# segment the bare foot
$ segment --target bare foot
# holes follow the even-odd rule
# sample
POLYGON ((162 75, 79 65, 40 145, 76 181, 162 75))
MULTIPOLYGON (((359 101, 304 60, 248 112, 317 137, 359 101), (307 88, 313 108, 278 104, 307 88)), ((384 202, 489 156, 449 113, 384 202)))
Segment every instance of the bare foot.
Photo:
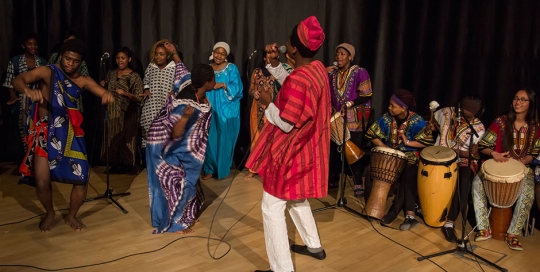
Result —
POLYGON ((81 231, 85 229, 86 227, 86 226, 75 218, 70 218, 66 217, 65 219, 65 223, 70 226, 73 230, 77 231, 81 231))
POLYGON ((249 180, 253 178, 256 174, 257 173, 251 173, 251 172, 243 178, 246 180, 249 180))
POLYGON ((51 213, 47 213, 43 219, 41 221, 39 227, 42 233, 43 232, 47 232, 51 229, 53 225, 52 226, 55 217, 55 213, 53 212, 51 213))
POLYGON ((211 178, 212 178, 213 174, 208 174, 204 175, 201 179, 203 180, 207 180, 211 178))
POLYGON ((181 230, 174 233, 181 234, 187 234, 194 233, 194 229, 193 231, 191 228, 187 228, 189 229, 181 230))

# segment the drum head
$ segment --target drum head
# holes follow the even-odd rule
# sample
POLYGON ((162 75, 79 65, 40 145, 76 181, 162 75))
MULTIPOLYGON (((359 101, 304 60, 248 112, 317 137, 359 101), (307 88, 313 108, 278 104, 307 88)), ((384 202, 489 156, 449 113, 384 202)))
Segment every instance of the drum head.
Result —
POLYGON ((457 153, 452 149, 447 147, 439 146, 430 146, 423 149, 420 153, 420 158, 423 162, 427 164, 440 165, 449 165, 457 160, 457 153))
POLYGON ((513 159, 510 159, 506 162, 497 162, 493 159, 489 159, 482 164, 481 172, 484 174, 487 179, 493 182, 505 182, 509 183, 518 182, 522 179, 527 172, 527 167, 523 164, 513 159))
POLYGON ((406 158, 406 154, 396 149, 395 149, 388 147, 381 146, 377 146, 373 148, 372 148, 371 152, 374 153, 383 153, 395 155, 396 157, 405 158, 406 158))

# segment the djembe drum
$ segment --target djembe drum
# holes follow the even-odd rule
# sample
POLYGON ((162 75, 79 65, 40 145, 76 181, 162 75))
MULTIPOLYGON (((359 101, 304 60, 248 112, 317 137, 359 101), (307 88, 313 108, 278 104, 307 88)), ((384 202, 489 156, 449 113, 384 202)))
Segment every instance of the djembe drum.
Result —
POLYGON ((483 163, 480 171, 486 195, 491 205, 493 206, 489 217, 492 238, 500 240, 504 240, 507 231, 513 215, 512 207, 520 195, 523 184, 522 180, 528 172, 528 168, 520 162, 512 159, 503 163, 490 159, 483 163))
POLYGON ((381 220, 386 209, 386 201, 390 188, 397 180, 400 176, 407 162, 405 153, 389 147, 376 146, 371 151, 370 175, 373 182, 372 189, 365 207, 366 214, 369 216, 381 220))
POLYGON ((431 227, 440 227, 444 225, 448 211, 450 207, 456 186, 457 176, 457 153, 450 148, 441 146, 432 146, 424 148, 420 153, 419 158, 418 177, 417 175, 418 187, 418 192, 420 203, 424 217, 424 222, 431 227))
MULTIPOLYGON (((330 121, 331 129, 331 140, 339 146, 341 147, 343 145, 344 127, 344 120, 340 113, 338 112, 332 116, 330 121)), ((349 164, 352 164, 358 161, 366 152, 363 151, 350 140, 350 133, 348 129, 345 129, 345 156, 349 164)))

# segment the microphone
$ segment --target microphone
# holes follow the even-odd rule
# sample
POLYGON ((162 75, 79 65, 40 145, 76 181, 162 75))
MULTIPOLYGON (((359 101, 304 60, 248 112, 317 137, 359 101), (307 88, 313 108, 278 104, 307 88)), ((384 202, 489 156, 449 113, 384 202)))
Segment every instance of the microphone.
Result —
POLYGON ((280 47, 279 45, 278 51, 283 54, 285 54, 287 51, 287 49, 285 45, 281 45, 280 47))
POLYGON ((105 52, 101 57, 101 62, 103 62, 103 61, 108 59, 110 56, 111 55, 107 52, 105 52))
POLYGON ((338 67, 338 64, 335 60, 333 63, 333 66, 338 67))

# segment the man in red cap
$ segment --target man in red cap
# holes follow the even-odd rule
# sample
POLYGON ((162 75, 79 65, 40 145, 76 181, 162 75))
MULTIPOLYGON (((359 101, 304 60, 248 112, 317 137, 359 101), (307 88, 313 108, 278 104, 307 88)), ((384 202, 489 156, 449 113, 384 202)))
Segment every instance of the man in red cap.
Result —
MULTIPOLYGON (((321 245, 316 225, 307 198, 321 198, 327 196, 331 105, 327 75, 325 65, 313 58, 323 43, 325 35, 316 17, 310 16, 295 26, 287 42, 287 56, 296 68, 285 80, 275 102, 271 103, 271 95, 261 93, 259 101, 267 106, 265 114, 268 121, 261 132, 259 140, 245 166, 259 173, 262 178, 264 190, 262 204, 263 221, 266 245, 271 271, 294 271, 290 253, 284 212, 287 202, 291 203, 289 212, 305 245, 291 245, 290 250, 297 253, 310 256, 321 260, 325 258, 326 254, 321 245)), ((266 50, 271 52, 277 50, 276 44, 266 45, 266 50)))

